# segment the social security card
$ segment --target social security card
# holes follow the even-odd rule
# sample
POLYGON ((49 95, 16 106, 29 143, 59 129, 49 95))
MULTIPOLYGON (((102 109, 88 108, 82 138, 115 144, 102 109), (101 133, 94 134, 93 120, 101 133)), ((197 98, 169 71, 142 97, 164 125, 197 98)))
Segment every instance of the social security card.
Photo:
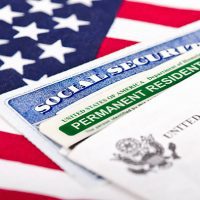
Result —
POLYGON ((86 64, 88 70, 70 77, 66 75, 61 79, 58 78, 55 82, 50 82, 33 90, 29 89, 25 90, 20 90, 19 95, 13 96, 8 100, 8 105, 18 113, 22 117, 31 124, 36 124, 55 115, 59 111, 77 101, 103 88, 105 88, 121 80, 157 66, 177 56, 200 46, 200 21, 187 26, 180 31, 179 31, 172 37, 170 39, 158 42, 154 42, 150 45, 140 44, 126 49, 107 57, 86 64))

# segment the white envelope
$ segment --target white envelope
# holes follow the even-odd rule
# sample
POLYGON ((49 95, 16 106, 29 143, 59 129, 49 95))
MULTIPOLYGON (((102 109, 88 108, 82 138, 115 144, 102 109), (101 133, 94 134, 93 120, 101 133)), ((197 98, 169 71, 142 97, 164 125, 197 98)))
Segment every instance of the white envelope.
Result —
POLYGON ((189 199, 196 200, 200 199, 200 192, 199 188, 200 182, 200 175, 199 171, 200 167, 200 110, 200 73, 197 74, 173 87, 168 90, 141 107, 116 121, 107 128, 88 139, 84 143, 80 144, 71 152, 70 157, 73 160, 119 185, 128 191, 142 196, 146 199, 157 200, 187 200, 189 199))

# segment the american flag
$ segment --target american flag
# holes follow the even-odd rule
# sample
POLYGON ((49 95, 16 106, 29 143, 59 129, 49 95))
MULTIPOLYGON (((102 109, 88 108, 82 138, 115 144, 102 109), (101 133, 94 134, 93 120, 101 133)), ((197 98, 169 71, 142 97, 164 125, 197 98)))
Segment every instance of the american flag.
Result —
MULTIPOLYGON (((200 4, 199 0, 167 0, 163 1, 153 0, 0 0, 0 94, 41 80, 53 75, 67 70, 86 62, 139 42, 149 41, 171 32, 182 26, 200 19, 200 4)), ((67 184, 65 180, 65 173, 55 164, 44 155, 22 136, 1 120, 0 125, 0 199, 63 199, 67 199, 67 193, 57 188, 63 187, 67 184)))

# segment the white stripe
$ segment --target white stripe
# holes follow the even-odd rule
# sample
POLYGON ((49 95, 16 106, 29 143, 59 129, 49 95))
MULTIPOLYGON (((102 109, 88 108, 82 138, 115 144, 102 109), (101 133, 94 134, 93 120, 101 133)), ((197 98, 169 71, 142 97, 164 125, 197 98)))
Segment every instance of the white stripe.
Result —
POLYGON ((5 120, 0 117, 0 131, 7 132, 7 133, 21 135, 21 134, 17 132, 14 128, 9 125, 5 120))
POLYGON ((0 187, 2 188, 14 190, 34 193, 63 198, 75 198, 86 197, 85 193, 80 186, 67 176, 64 172, 56 170, 48 169, 42 167, 38 167, 30 165, 23 164, 15 162, 9 161, 0 160, 0 187))
POLYGON ((107 35, 107 37, 111 38, 128 40, 131 41, 142 42, 154 40, 159 38, 164 35, 170 34, 170 33, 174 32, 175 28, 155 24, 151 23, 134 20, 127 19, 121 18, 116 18, 109 31, 107 35))
POLYGON ((10 161, 0 160, 0 188, 24 192, 28 192, 38 194, 54 197, 66 199, 97 199, 95 198, 102 199, 117 199, 118 197, 121 199, 132 199, 130 196, 120 192, 120 191, 114 189, 111 185, 107 184, 105 186, 105 182, 102 182, 102 184, 98 185, 100 187, 93 187, 87 188, 87 186, 84 187, 62 171, 44 168, 26 164, 10 161))
POLYGON ((164 0, 158 1, 160 0, 127 0, 125 1, 136 2, 147 3, 156 5, 161 6, 175 8, 179 9, 196 10, 200 10, 200 4, 199 0, 164 0))

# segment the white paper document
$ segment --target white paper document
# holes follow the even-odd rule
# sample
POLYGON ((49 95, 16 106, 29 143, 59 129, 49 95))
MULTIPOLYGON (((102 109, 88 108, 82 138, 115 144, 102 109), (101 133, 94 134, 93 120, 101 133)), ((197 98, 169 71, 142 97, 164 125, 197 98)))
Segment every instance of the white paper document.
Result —
POLYGON ((156 200, 187 200, 189 199, 196 200, 200 199, 200 192, 199 188, 200 182, 200 161, 199 163, 200 153, 199 149, 200 145, 200 73, 197 74, 169 89, 138 109, 117 120, 111 125, 77 146, 71 153, 69 157, 85 167, 99 174, 122 187, 133 194, 137 194, 145 199, 156 200))

